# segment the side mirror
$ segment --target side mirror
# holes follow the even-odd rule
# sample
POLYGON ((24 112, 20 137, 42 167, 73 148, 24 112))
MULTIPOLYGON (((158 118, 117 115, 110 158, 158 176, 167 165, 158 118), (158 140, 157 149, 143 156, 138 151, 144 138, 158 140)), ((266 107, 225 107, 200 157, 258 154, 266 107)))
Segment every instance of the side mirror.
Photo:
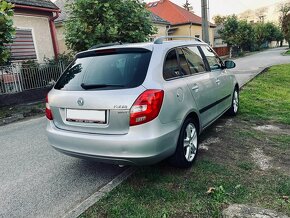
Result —
POLYGON ((236 66, 235 62, 231 61, 232 60, 228 60, 224 62, 225 68, 227 69, 231 69, 236 67, 236 66))

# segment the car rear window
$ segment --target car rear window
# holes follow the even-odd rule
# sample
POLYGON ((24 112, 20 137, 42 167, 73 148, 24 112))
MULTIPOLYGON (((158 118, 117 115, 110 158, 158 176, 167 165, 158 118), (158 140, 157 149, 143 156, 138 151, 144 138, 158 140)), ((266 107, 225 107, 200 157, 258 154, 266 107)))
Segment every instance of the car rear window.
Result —
POLYGON ((74 62, 66 69, 56 84, 54 88, 60 90, 73 91, 102 89, 103 90, 113 89, 132 88, 140 86, 144 82, 147 72, 152 52, 145 49, 109 49, 107 50, 103 50, 91 51, 78 55, 74 62))

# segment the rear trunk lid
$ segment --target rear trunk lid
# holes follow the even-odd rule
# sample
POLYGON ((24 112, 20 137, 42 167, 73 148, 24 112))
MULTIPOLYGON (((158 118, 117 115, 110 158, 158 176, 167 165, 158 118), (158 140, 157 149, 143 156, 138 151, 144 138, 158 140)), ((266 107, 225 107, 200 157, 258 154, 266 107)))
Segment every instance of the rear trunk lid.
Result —
POLYGON ((142 85, 146 76, 152 52, 143 48, 118 48, 116 49, 90 50, 77 55, 75 60, 66 70, 55 85, 54 89, 50 92, 48 97, 53 116, 53 122, 58 128, 70 131, 98 134, 126 134, 129 130, 130 108, 141 93, 146 90, 142 85))
POLYGON ((70 131, 99 134, 110 134, 114 135, 119 134, 127 134, 129 130, 130 109, 133 104, 140 94, 146 90, 143 86, 141 86, 133 89, 119 90, 79 92, 69 92, 54 90, 49 94, 50 106, 53 116, 53 121, 57 128, 70 131))

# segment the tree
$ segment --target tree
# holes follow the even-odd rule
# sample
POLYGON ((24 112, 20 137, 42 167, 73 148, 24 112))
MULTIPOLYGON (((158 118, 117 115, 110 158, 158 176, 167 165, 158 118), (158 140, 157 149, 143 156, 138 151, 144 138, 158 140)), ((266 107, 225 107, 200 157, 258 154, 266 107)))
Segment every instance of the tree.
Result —
POLYGON ((243 52, 243 50, 253 50, 255 40, 255 36, 252 25, 247 22, 246 20, 241 20, 243 21, 238 21, 238 27, 237 44, 243 52))
MULTIPOLYGON (((287 25, 284 24, 288 21, 284 19, 287 19, 287 15, 290 11, 290 1, 288 0, 288 2, 284 2, 279 4, 278 9, 278 10, 280 13, 279 22, 280 28, 286 39, 287 32, 286 34, 287 31, 287 25), (285 27, 286 29, 284 29, 285 27)), ((282 48, 283 44, 283 38, 280 42, 280 45, 282 48)))
POLYGON ((227 43, 230 49, 230 59, 232 56, 232 49, 234 46, 238 46, 239 42, 238 43, 239 31, 238 33, 239 22, 236 15, 231 15, 233 16, 228 16, 224 23, 224 28, 220 29, 218 32, 225 43, 227 43))
POLYGON ((185 4, 183 4, 183 7, 188 11, 192 11, 193 9, 193 8, 189 2, 190 1, 186 0, 185 4))
POLYGON ((15 29, 13 26, 13 22, 12 17, 14 13, 12 7, 13 9, 13 4, 9 3, 8 4, 5 0, 1 0, 0 3, 0 65, 1 65, 5 64, 8 60, 10 56, 10 52, 6 45, 12 42, 15 34, 15 29))
POLYGON ((283 29, 284 36, 289 45, 289 49, 290 47, 290 14, 289 14, 285 16, 283 20, 282 27, 282 31, 283 29))
POLYGON ((213 18, 215 24, 218 26, 222 24, 226 21, 227 17, 228 16, 215 15, 213 18))
POLYGON ((268 46, 268 43, 270 43, 273 41, 279 41, 283 40, 283 36, 281 31, 279 28, 279 27, 272 23, 268 22, 269 23, 259 23, 255 24, 254 29, 256 41, 256 43, 259 48, 264 44, 266 45, 264 46, 268 46))
POLYGON ((89 48, 97 44, 115 42, 119 41, 126 42, 138 42, 147 41, 149 36, 153 34, 155 30, 149 18, 149 13, 146 9, 144 3, 141 3, 137 0, 77 0, 68 5, 67 8, 70 16, 65 25, 66 33, 65 38, 67 46, 72 50, 78 52, 89 48))

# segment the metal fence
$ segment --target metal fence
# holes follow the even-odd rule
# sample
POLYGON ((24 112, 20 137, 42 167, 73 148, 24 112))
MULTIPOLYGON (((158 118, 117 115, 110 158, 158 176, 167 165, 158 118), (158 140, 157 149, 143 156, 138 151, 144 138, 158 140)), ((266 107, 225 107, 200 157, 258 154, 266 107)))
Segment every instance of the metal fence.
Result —
POLYGON ((47 87, 53 85, 55 81, 56 81, 63 71, 65 66, 62 62, 52 64, 35 64, 31 65, 19 64, 13 64, 9 66, 0 67, 0 94, 10 94, 24 91, 34 89, 47 87))

